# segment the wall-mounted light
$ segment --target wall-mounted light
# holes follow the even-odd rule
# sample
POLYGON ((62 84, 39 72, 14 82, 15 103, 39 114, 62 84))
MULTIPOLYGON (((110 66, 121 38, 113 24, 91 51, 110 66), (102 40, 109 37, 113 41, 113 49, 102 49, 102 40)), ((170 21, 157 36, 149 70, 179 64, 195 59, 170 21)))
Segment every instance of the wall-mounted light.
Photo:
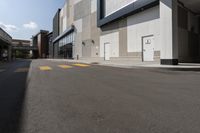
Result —
POLYGON ((81 44, 85 46, 86 45, 85 42, 81 42, 83 43, 81 44))

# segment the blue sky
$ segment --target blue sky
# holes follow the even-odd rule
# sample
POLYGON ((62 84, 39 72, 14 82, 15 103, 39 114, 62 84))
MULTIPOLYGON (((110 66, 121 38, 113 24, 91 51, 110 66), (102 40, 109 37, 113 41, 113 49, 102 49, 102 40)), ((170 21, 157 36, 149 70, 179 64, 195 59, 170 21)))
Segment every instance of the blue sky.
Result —
POLYGON ((30 39, 32 35, 36 34, 40 29, 48 30, 51 31, 52 29, 52 24, 53 18, 58 8, 61 8, 64 4, 64 0, 0 0, 0 27, 7 31, 13 38, 20 39, 30 39))

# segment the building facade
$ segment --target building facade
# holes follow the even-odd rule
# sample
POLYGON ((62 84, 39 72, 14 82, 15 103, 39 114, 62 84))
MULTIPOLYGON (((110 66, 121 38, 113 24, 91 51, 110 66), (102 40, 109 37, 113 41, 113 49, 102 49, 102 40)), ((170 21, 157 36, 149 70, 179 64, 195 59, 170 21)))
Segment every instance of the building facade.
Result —
POLYGON ((200 62, 200 4, 198 0, 192 0, 189 2, 186 0, 66 0, 64 7, 57 12, 54 18, 54 25, 53 34, 56 34, 53 41, 55 57, 58 58, 72 58, 76 59, 83 58, 94 58, 102 60, 109 60, 152 61, 159 61, 163 64, 170 64, 175 65, 181 62, 200 62))
POLYGON ((54 53, 53 49, 54 51, 53 46, 53 32, 51 32, 47 35, 48 43, 48 56, 49 58, 53 58, 53 54, 54 53))
MULTIPOLYGON (((53 19, 53 40, 57 39, 55 38, 58 37, 60 32, 59 33, 60 28, 59 30, 60 24, 59 25, 60 17, 60 10, 62 9, 58 9, 58 10, 55 15, 53 19)), ((52 53, 53 57, 54 58, 58 58, 58 42, 53 42, 53 55, 52 53)))
POLYGON ((29 58, 31 57, 30 52, 31 51, 27 49, 30 48, 31 42, 30 44, 30 40, 24 40, 16 39, 12 39, 12 57, 15 58, 29 58))
POLYGON ((12 41, 12 37, 6 32, 1 28, 0 29, 0 61, 3 60, 9 60, 7 61, 11 60, 11 56, 12 52, 11 47, 12 41))
POLYGON ((34 53, 35 55, 37 54, 39 58, 47 58, 48 56, 49 51, 48 42, 48 37, 49 31, 44 30, 40 30, 40 32, 36 34, 36 35, 32 37, 32 44, 33 46, 37 46, 38 48, 38 53, 34 53))

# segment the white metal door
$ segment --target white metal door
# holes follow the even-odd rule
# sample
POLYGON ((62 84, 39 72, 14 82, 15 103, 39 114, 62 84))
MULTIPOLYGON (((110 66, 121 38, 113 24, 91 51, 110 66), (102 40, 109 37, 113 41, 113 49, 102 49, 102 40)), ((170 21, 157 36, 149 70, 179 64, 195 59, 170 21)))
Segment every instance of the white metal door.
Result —
POLYGON ((142 41, 143 43, 143 61, 154 61, 154 36, 146 36, 148 37, 143 37, 142 41))
POLYGON ((110 60, 110 43, 105 43, 104 46, 104 54, 105 60, 110 60))

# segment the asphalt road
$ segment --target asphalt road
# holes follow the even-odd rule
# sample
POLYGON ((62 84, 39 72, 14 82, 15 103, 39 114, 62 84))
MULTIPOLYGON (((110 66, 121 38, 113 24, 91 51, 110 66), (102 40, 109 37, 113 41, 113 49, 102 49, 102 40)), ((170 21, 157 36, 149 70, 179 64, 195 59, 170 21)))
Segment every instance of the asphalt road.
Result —
POLYGON ((1 63, 0 66, 0 133, 16 133, 21 130, 20 129, 21 118, 23 110, 23 106, 24 102, 26 87, 26 82, 28 71, 31 61, 25 60, 27 61, 22 60, 2 65, 1 63))
POLYGON ((0 123, 0 133, 200 133, 200 72, 182 72, 165 70, 131 69, 118 68, 98 66, 80 66, 82 65, 75 66, 71 63, 63 62, 52 62, 44 60, 33 60, 27 77, 26 67, 28 67, 29 61, 18 61, 8 65, 3 72, 0 72, 0 123), (67 66, 57 66, 59 65, 69 65, 67 66))

